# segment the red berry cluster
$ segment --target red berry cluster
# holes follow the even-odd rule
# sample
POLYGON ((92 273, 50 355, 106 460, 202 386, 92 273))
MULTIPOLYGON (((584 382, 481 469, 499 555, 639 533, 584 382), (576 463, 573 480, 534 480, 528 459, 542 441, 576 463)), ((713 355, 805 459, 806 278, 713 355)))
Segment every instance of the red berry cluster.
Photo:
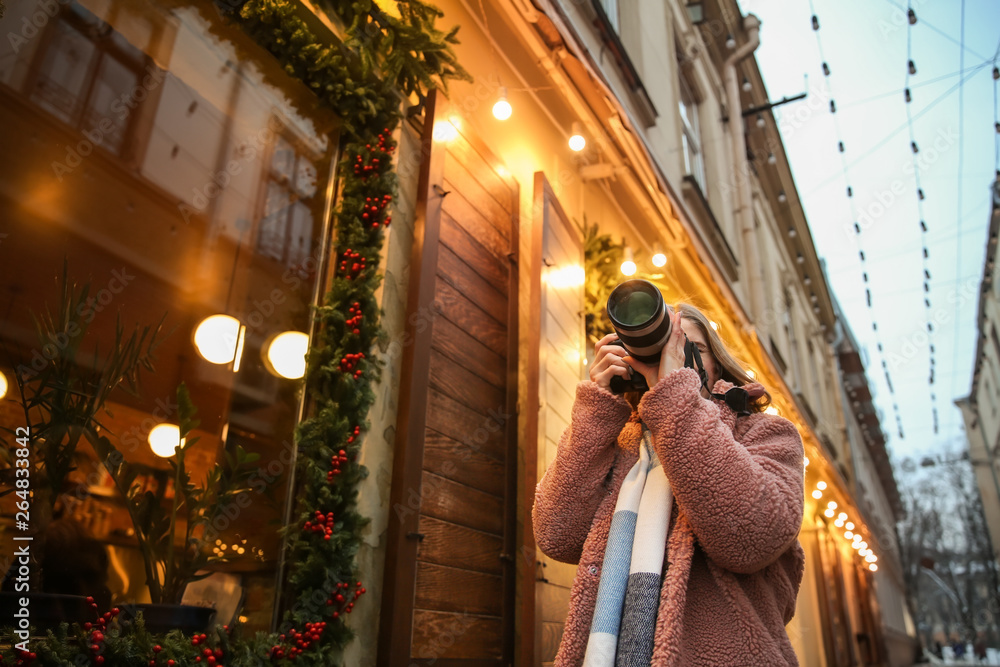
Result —
POLYGON ((279 635, 279 641, 290 644, 287 648, 279 644, 272 646, 271 655, 272 660, 279 660, 286 657, 293 661, 314 643, 319 640, 326 625, 325 621, 312 623, 306 622, 304 631, 300 633, 293 628, 289 630, 284 634, 279 635))
POLYGON ((361 377, 362 371, 356 368, 361 359, 365 357, 364 353, 361 352, 357 353, 349 353, 344 355, 339 364, 339 371, 352 374, 356 378, 361 377))
POLYGON ((340 465, 349 461, 345 450, 342 449, 331 457, 331 469, 327 475, 327 481, 332 482, 337 474, 338 476, 342 471, 340 465))
POLYGON ((366 259, 360 253, 352 251, 352 249, 348 248, 341 254, 341 260, 339 265, 340 271, 347 279, 351 279, 355 277, 366 268, 366 259))
MULTIPOLYGON (((362 220, 366 223, 370 223, 371 229, 378 229, 380 225, 379 221, 386 206, 391 202, 392 198, 390 194, 384 194, 381 199, 378 197, 366 197, 365 203, 362 214, 362 220)), ((391 224, 391 215, 385 217, 384 226, 387 227, 391 224)))
POLYGON ((347 328, 351 330, 355 335, 360 334, 360 326, 362 318, 362 314, 360 304, 359 302, 355 302, 348 310, 348 315, 350 316, 345 322, 347 328))
POLYGON ((348 437, 346 441, 348 444, 353 442, 360 434, 360 426, 355 426, 353 430, 351 435, 348 437))
MULTIPOLYGON (((368 177, 378 172, 381 167, 381 157, 372 157, 369 164, 366 164, 363 156, 359 154, 355 157, 354 172, 355 175, 361 177, 362 181, 366 181, 368 177)), ((395 145, 391 144, 391 134, 388 128, 384 128, 382 132, 378 134, 378 142, 373 148, 372 144, 366 144, 365 148, 368 153, 375 153, 385 158, 395 150, 395 145)))
POLYGON ((313 520, 307 520, 303 526, 303 530, 307 532, 312 532, 324 534, 324 539, 328 540, 331 539, 334 523, 334 513, 331 511, 325 515, 319 510, 315 510, 313 520))
MULTIPOLYGON (((150 659, 149 664, 150 667, 155 667, 157 663, 155 656, 161 653, 162 649, 160 645, 153 646, 154 658, 150 659)), ((174 667, 176 661, 172 659, 168 659, 166 662, 160 663, 169 667, 174 667)), ((221 649, 220 651, 220 658, 221 656, 221 649)))
MULTIPOLYGON (((16 648, 15 650, 17 657, 13 667, 23 667, 31 664, 36 660, 37 656, 36 652, 31 652, 16 648)), ((0 656, 0 663, 4 663, 2 656, 0 656)))
MULTIPOLYGON (((89 647, 94 656, 94 664, 99 666, 103 664, 105 660, 104 656, 100 654, 105 637, 104 633, 107 629, 108 624, 119 615, 120 609, 116 607, 111 610, 103 614, 98 616, 96 623, 86 622, 83 626, 84 630, 89 633, 89 647)), ((86 601, 95 612, 99 609, 93 597, 87 596, 86 601)))
POLYGON ((344 593, 349 593, 350 584, 345 582, 339 583, 332 593, 330 598, 326 601, 327 606, 339 605, 339 610, 332 611, 332 618, 336 619, 339 618, 341 612, 349 614, 353 609, 354 604, 366 591, 361 581, 357 581, 355 587, 352 598, 349 602, 344 593))

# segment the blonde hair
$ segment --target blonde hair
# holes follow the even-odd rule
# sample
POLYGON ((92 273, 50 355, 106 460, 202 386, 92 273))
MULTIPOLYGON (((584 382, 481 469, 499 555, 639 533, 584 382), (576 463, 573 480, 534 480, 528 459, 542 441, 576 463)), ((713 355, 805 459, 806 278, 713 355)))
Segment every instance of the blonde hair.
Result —
MULTIPOLYGON (((678 303, 676 307, 681 313, 682 318, 694 323, 702 333, 708 345, 709 351, 718 366, 720 373, 719 379, 727 381, 738 387, 755 382, 747 373, 743 366, 729 351, 716 331, 711 325, 707 317, 696 307, 687 303, 678 303)), ((751 400, 749 408, 754 412, 762 412, 771 402, 771 395, 766 390, 761 396, 751 400)), ((625 397, 633 407, 637 406, 642 392, 628 392, 625 397)), ((673 312, 673 307, 668 306, 668 310, 673 312)))

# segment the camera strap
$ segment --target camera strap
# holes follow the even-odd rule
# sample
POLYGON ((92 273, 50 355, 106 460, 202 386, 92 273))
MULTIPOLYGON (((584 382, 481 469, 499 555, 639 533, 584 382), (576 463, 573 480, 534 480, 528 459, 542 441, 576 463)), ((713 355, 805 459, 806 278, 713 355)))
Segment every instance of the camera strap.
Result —
POLYGON ((724 394, 714 393, 708 386, 708 377, 699 351, 696 345, 685 337, 686 341, 684 347, 685 357, 684 366, 696 370, 701 381, 701 385, 711 397, 724 401, 738 416, 750 415, 749 404, 749 393, 740 387, 733 387, 724 394))

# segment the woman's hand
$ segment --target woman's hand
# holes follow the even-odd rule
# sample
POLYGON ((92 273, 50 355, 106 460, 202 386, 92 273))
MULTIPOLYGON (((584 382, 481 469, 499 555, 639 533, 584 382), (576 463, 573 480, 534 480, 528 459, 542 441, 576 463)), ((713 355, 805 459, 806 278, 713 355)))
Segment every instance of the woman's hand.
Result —
POLYGON ((609 333, 595 344, 595 357, 589 371, 590 379, 600 387, 610 391, 610 379, 616 375, 623 376, 627 381, 630 377, 629 369, 623 359, 628 354, 622 346, 608 344, 618 339, 617 333, 609 333))
POLYGON ((628 355, 624 356, 623 360, 635 370, 644 376, 650 389, 654 387, 660 378, 664 377, 674 370, 684 367, 684 348, 686 341, 686 337, 681 326, 681 311, 675 311, 671 316, 671 333, 661 353, 659 365, 651 364, 639 361, 628 355))

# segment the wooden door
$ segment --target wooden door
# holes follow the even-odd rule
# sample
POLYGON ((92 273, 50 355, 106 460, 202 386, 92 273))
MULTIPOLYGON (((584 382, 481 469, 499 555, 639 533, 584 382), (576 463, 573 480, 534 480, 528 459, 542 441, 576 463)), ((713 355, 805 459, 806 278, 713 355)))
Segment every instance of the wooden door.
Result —
MULTIPOLYGON (((538 480, 554 459, 559 438, 568 425, 577 383, 584 377, 586 353, 584 306, 584 249, 580 231, 567 217, 543 174, 535 174, 532 258, 532 318, 539 325, 530 332, 527 347, 529 353, 527 403, 532 409, 526 416, 526 472, 525 493, 530 497, 538 480)), ((522 594, 525 605, 533 605, 525 615, 534 635, 529 652, 526 646, 521 654, 525 665, 551 665, 562 637, 576 566, 554 561, 535 548, 530 517, 527 513, 521 537, 534 557, 522 594)), ((530 512, 531 502, 525 501, 526 510, 530 512)))
POLYGON ((387 666, 425 665, 471 667, 512 664, 514 637, 514 578, 516 458, 518 187, 483 144, 460 121, 450 122, 448 102, 436 93, 428 101, 408 300, 407 334, 397 427, 378 663, 387 666))

